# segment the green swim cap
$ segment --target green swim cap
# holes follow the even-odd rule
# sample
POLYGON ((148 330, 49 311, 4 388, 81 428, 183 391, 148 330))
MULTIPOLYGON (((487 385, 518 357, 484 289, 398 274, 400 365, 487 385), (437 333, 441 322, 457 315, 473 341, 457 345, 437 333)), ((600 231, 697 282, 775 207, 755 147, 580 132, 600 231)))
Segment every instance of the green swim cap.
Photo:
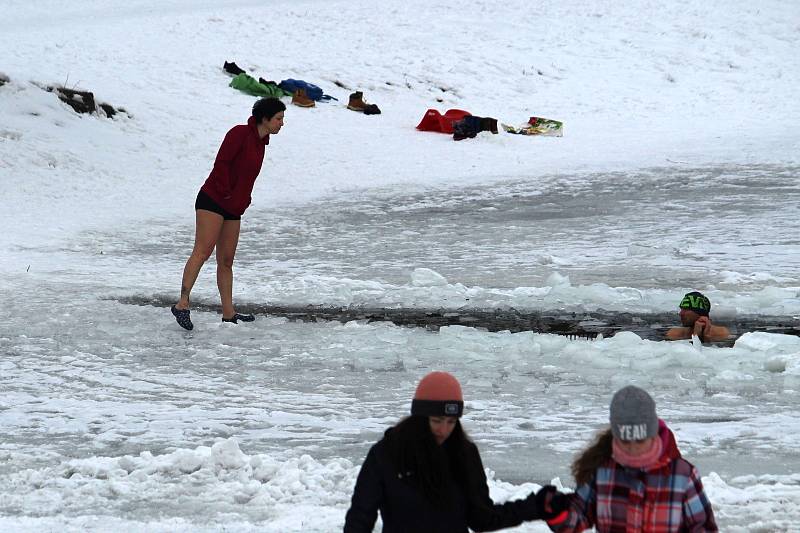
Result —
POLYGON ((685 295, 679 305, 679 309, 685 309, 693 311, 700 315, 708 316, 710 311, 711 305, 709 299, 699 292, 693 291, 685 295))

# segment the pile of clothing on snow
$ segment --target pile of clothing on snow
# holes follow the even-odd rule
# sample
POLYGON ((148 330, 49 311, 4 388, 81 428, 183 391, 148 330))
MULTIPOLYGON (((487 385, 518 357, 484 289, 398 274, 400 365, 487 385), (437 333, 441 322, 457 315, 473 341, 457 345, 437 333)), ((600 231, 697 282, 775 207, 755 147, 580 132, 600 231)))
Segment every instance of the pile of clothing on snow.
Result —
MULTIPOLYGON (((306 108, 316 107, 316 102, 338 101, 338 99, 325 93, 320 87, 313 83, 302 80, 290 78, 277 82, 259 77, 257 80, 233 62, 224 61, 223 70, 233 76, 230 86, 253 96, 282 98, 287 96, 291 96, 293 104, 299 107, 306 108)), ((382 113, 376 104, 367 103, 364 99, 362 91, 356 91, 350 94, 347 108, 367 115, 373 115, 382 113)))

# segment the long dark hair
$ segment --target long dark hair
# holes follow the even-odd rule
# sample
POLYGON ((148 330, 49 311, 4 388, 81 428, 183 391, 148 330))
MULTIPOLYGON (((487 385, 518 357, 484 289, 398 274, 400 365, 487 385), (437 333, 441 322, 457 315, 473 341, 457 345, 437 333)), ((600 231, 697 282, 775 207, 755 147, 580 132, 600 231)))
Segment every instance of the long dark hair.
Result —
POLYGON ((464 467, 467 450, 471 441, 463 429, 459 420, 448 438, 442 445, 438 445, 430 428, 428 416, 413 415, 403 419, 386 434, 385 439, 388 455, 400 478, 420 489, 429 502, 438 506, 448 506, 452 503, 446 486, 450 477, 463 487, 466 486, 466 471, 464 467))
POLYGON ((612 456, 612 449, 613 435, 610 428, 598 434, 594 442, 587 448, 576 458, 571 467, 572 474, 575 479, 578 486, 588 483, 595 474, 596 470, 612 456))

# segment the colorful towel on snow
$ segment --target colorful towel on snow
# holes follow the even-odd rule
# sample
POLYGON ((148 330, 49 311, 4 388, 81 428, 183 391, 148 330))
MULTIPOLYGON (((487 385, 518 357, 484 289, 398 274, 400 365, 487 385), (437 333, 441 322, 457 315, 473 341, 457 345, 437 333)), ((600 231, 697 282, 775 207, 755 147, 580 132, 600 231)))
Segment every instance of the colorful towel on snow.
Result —
POLYGON ((539 117, 530 117, 529 122, 518 127, 505 124, 501 124, 502 128, 508 133, 524 135, 533 135, 563 137, 563 123, 560 121, 539 117))
POLYGON ((268 84, 261 83, 246 73, 242 73, 234 77, 229 86, 253 96, 266 97, 271 97, 280 98, 284 96, 289 96, 292 94, 285 91, 276 84, 266 83, 268 84))

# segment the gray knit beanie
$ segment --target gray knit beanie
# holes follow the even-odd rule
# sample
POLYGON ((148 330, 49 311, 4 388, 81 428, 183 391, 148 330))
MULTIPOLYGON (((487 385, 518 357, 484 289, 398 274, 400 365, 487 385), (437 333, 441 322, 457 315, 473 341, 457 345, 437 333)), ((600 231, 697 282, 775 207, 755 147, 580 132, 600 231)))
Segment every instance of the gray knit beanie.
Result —
POLYGON ((658 420, 655 409, 655 403, 651 396, 644 390, 630 384, 616 392, 610 406, 610 422, 613 435, 618 439, 622 441, 643 440, 658 435, 658 420))

